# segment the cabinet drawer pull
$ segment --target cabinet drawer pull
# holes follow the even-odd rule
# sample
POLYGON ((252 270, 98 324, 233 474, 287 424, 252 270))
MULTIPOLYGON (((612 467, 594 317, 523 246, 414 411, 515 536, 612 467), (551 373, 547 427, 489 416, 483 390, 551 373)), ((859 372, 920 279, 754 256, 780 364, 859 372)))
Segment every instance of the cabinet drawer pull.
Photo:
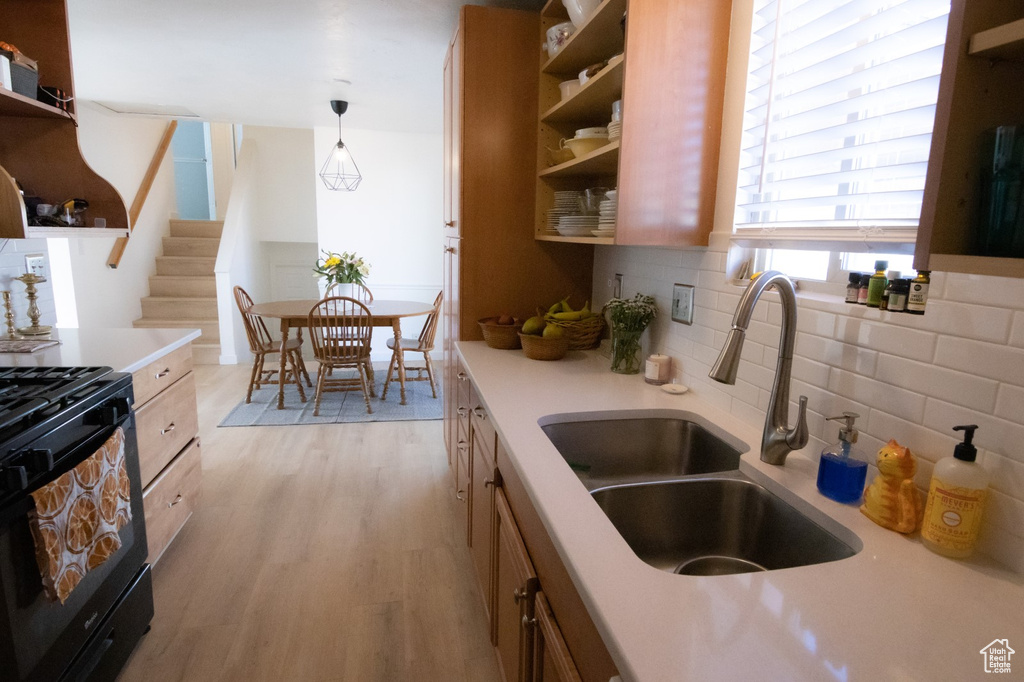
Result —
POLYGON ((464 417, 467 416, 468 412, 467 408, 463 407, 459 407, 458 409, 457 407, 457 413, 460 417, 464 417))
POLYGON ((485 479, 484 484, 485 487, 490 486, 496 486, 497 484, 496 480, 486 480, 485 479))
POLYGON ((522 619, 522 623, 523 629, 528 631, 534 627, 537 623, 536 618, 530 618, 526 615, 523 615, 522 619))
POLYGON ((170 368, 165 368, 165 369, 158 373, 154 375, 154 379, 160 379, 166 376, 171 372, 170 368))
POLYGON ((445 226, 452 227, 455 225, 455 221, 451 220, 447 221, 445 221, 445 226))
POLYGON ((480 419, 485 420, 489 417, 486 412, 482 407, 478 407, 473 410, 474 415, 480 419))
POLYGON ((161 436, 174 431, 176 427, 174 422, 173 424, 173 421, 168 427, 160 430, 160 434, 161 436))
POLYGON ((513 591, 513 595, 514 603, 518 604, 521 601, 527 598, 528 594, 526 590, 521 588, 515 588, 513 591))
POLYGON ((463 372, 459 372, 457 375, 458 380, 463 382, 467 380, 467 375, 463 372))
POLYGON ((457 490, 456 493, 456 498, 460 501, 464 502, 467 500, 466 499, 463 495, 464 491, 462 490, 457 490))
POLYGON ((468 449, 468 444, 464 441, 459 441, 457 445, 457 449, 460 451, 464 451, 468 449))
POLYGON ((182 495, 178 494, 172 502, 168 503, 168 508, 175 506, 180 503, 183 499, 182 495))

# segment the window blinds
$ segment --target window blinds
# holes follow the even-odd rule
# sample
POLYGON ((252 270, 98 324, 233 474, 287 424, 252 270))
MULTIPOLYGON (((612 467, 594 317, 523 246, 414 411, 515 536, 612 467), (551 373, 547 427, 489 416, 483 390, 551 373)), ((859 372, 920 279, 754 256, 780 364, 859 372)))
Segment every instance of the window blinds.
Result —
POLYGON ((949 10, 949 0, 755 0, 735 220, 737 237, 759 242, 769 240, 784 245, 820 245, 824 242, 912 243, 919 219, 949 10))

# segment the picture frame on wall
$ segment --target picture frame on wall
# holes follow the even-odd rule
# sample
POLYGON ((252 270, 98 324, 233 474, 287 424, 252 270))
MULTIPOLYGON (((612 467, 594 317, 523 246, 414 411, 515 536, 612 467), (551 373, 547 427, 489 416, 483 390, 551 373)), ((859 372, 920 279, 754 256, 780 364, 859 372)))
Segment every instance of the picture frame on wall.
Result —
POLYGON ((693 321, 693 316, 694 286, 690 285, 675 283, 673 286, 673 292, 671 313, 671 317, 673 321, 688 325, 692 325, 693 321))

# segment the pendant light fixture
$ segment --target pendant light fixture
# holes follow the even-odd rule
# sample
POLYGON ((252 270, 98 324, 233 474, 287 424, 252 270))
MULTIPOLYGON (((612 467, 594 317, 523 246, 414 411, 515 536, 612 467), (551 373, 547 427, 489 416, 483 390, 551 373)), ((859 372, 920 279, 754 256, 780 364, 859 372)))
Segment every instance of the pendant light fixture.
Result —
POLYGON ((338 116, 339 140, 320 170, 319 175, 328 189, 336 191, 354 191, 363 179, 348 149, 341 139, 341 116, 347 111, 348 101, 332 100, 331 105, 332 109, 338 116))

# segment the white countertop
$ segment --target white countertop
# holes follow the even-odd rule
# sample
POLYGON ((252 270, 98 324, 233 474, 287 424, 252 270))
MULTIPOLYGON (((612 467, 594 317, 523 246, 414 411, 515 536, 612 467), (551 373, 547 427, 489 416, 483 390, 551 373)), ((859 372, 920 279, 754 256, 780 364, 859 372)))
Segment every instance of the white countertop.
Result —
POLYGON ((54 330, 50 338, 60 340, 61 344, 32 353, 0 353, 0 366, 12 367, 35 366, 109 366, 116 371, 133 372, 200 336, 200 329, 102 328, 64 328, 54 330))
MULTIPOLYGON (((959 562, 930 553, 919 541, 879 527, 860 513, 857 506, 838 504, 820 495, 815 487, 818 453, 810 448, 790 454, 784 467, 770 466, 759 461, 760 431, 702 402, 698 391, 674 396, 644 382, 642 375, 624 376, 609 372, 607 359, 593 351, 571 352, 560 362, 527 360, 520 352, 489 349, 483 342, 459 342, 470 375, 530 495, 625 681, 686 680, 960 680, 984 677, 981 649, 996 639, 1007 639, 1011 648, 1024 652, 1024 578, 981 556, 959 562), (678 576, 650 567, 634 554, 536 423, 540 417, 555 413, 627 409, 671 409, 694 412, 750 445, 741 459, 741 470, 826 527, 859 538, 864 548, 853 557, 830 563, 758 573, 708 577, 678 576)), ((1024 653, 1011 660, 1015 672, 1024 671, 1024 653)))

